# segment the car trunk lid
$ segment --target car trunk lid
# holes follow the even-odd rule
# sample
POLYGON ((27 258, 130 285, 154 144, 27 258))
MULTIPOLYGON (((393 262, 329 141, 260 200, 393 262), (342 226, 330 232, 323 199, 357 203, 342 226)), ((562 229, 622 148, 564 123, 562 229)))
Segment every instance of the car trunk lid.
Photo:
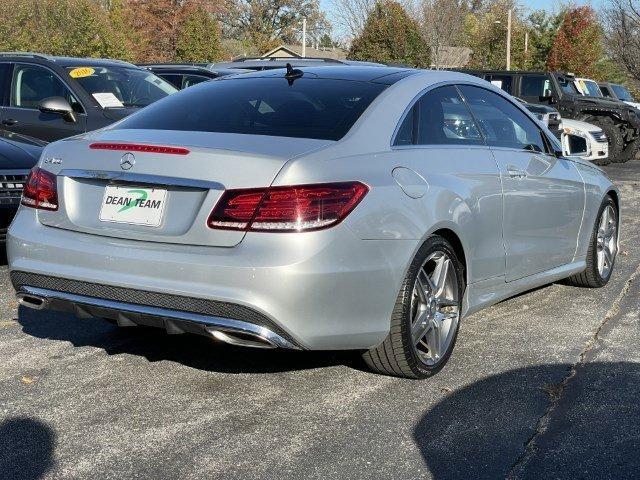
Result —
POLYGON ((47 151, 44 166, 58 175, 59 207, 55 212, 38 211, 39 219, 44 225, 98 235, 147 241, 190 245, 231 247, 241 242, 245 234, 241 231, 213 230, 206 225, 208 216, 225 189, 268 187, 289 159, 320 148, 333 142, 322 140, 197 132, 179 132, 147 130, 106 130, 86 137, 61 142, 47 151), (151 146, 176 147, 185 151, 143 151, 151 146))

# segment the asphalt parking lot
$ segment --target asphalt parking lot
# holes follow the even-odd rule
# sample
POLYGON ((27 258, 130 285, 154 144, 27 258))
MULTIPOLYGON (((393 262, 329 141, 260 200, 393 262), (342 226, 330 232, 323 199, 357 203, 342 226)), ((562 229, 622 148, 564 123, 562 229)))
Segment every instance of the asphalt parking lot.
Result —
POLYGON ((640 478, 640 305, 638 300, 640 265, 640 160, 627 165, 606 167, 621 190, 624 203, 621 252, 612 281, 605 289, 587 290, 556 284, 513 298, 465 320, 452 359, 440 374, 428 381, 411 381, 369 374, 352 354, 267 351, 232 348, 197 336, 171 336, 153 329, 120 329, 100 320, 78 320, 66 315, 18 309, 5 265, 0 268, 0 479, 71 478, 113 479, 136 478, 234 478, 311 479, 315 478, 492 479, 640 478))

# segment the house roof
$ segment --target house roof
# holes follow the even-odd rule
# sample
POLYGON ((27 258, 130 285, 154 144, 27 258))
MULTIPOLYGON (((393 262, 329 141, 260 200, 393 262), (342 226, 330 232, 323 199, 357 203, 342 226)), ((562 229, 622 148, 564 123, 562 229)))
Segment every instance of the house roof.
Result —
MULTIPOLYGON (((347 52, 339 48, 334 47, 332 48, 315 48, 310 46, 306 46, 306 57, 327 58, 341 60, 346 59, 347 52)), ((281 45, 261 55, 262 58, 284 56, 289 56, 302 58, 302 45, 289 45, 281 45)))

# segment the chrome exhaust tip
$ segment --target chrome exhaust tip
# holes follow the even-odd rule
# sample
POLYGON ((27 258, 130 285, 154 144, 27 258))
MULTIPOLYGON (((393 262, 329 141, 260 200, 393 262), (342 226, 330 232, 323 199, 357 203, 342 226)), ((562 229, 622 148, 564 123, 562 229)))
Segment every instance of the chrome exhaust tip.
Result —
POLYGON ((42 310, 48 307, 48 300, 45 298, 40 296, 34 295, 24 292, 19 292, 16 296, 19 304, 26 307, 37 310, 42 310))
POLYGON ((267 349, 273 349, 278 347, 266 338, 261 336, 246 332, 235 332, 212 329, 207 329, 208 332, 216 339, 225 343, 232 345, 247 347, 267 349))

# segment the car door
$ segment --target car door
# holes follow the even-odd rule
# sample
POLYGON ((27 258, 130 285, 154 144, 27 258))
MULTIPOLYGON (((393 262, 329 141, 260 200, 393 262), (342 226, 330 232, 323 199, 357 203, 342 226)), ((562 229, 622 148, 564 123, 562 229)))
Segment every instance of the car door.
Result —
POLYGON ((584 183, 572 161, 556 157, 549 149, 549 141, 536 123, 515 104, 497 93, 478 86, 462 85, 460 89, 475 116, 500 168, 503 185, 503 233, 506 256, 506 281, 512 281, 570 263, 574 258, 584 207, 584 183))
POLYGON ((8 104, 3 109, 2 126, 7 130, 45 140, 52 141, 86 132, 86 116, 83 108, 75 97, 54 72, 44 66, 31 64, 15 64, 13 70, 10 86, 8 104), (58 114, 41 112, 37 107, 43 99, 58 96, 66 98, 77 113, 75 122, 65 120, 62 116, 58 114))
MULTIPOLYGON (((475 122, 455 86, 447 85, 430 90, 417 100, 404 119, 395 136, 394 149, 407 149, 411 152, 403 152, 401 168, 413 170, 417 177, 403 169, 402 175, 416 179, 421 178, 428 183, 429 195, 421 196, 425 211, 435 211, 434 216, 449 215, 451 221, 457 224, 464 241, 469 263, 468 282, 472 283, 492 278, 501 278, 504 274, 504 250, 502 242, 502 198, 500 172, 489 148, 485 143, 475 122)), ((401 184, 404 179, 394 173, 397 182, 401 184)))

